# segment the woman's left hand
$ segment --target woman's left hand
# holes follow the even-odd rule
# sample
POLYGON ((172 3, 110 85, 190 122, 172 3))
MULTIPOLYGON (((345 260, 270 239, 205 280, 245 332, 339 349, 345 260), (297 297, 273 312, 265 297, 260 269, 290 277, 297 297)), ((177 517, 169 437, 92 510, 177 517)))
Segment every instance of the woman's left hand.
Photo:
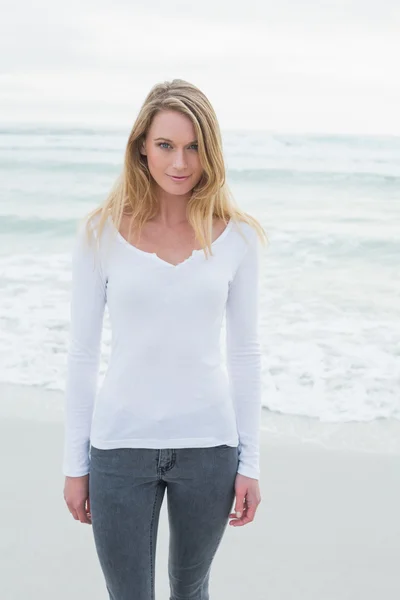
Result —
POLYGON ((244 476, 238 473, 235 482, 235 492, 236 496, 235 503, 234 512, 229 515, 229 518, 233 518, 233 520, 229 522, 229 525, 236 526, 240 526, 245 525, 253 521, 257 508, 261 501, 261 498, 258 480, 244 476))

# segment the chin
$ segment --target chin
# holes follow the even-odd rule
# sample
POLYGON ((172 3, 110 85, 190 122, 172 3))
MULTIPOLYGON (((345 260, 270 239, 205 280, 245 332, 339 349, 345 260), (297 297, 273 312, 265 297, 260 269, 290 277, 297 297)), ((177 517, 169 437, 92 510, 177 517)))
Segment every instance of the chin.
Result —
POLYGON ((175 189, 167 190, 171 195, 178 196, 186 195, 190 193, 192 189, 193 188, 189 187, 188 188, 177 190, 175 189))

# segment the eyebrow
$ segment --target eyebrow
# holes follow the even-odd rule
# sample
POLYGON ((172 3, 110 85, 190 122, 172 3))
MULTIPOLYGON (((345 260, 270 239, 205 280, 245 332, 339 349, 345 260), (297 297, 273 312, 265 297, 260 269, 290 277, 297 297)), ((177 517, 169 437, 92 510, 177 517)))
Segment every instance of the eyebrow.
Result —
MULTIPOLYGON (((154 141, 162 140, 173 143, 173 141, 167 138, 161 137, 157 138, 155 138, 154 141)), ((198 143, 198 140, 193 140, 195 141, 189 142, 189 144, 198 143)))

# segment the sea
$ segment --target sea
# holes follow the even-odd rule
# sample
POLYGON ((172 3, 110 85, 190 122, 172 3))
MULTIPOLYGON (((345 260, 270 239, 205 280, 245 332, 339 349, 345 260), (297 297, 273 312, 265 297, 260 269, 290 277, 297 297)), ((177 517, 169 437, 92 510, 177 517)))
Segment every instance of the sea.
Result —
MULTIPOLYGON (((351 423, 386 422, 397 435, 400 411, 400 137, 337 135, 294 135, 255 131, 222 131, 228 184, 239 206, 257 218, 268 236, 268 243, 263 246, 260 295, 260 326, 262 349, 263 415, 278 430, 281 415, 291 415, 298 422, 351 423)), ((10 386, 30 386, 40 407, 41 390, 58 390, 54 402, 61 403, 66 371, 71 273, 71 247, 79 219, 105 199, 120 172, 130 129, 14 125, 0 128, 0 384, 5 391, 10 386)), ((105 313, 99 386, 107 368, 111 337, 109 318, 105 313)), ((311 428, 302 426, 303 435, 311 428)))

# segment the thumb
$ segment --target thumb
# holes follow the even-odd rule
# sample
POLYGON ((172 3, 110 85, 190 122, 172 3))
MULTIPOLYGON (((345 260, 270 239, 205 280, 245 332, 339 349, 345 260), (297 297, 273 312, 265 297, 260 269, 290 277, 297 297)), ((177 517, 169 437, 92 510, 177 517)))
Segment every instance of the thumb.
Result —
POLYGON ((235 507, 236 516, 237 518, 241 518, 243 510, 243 506, 245 495, 244 491, 239 491, 241 492, 237 492, 236 496, 235 507))

